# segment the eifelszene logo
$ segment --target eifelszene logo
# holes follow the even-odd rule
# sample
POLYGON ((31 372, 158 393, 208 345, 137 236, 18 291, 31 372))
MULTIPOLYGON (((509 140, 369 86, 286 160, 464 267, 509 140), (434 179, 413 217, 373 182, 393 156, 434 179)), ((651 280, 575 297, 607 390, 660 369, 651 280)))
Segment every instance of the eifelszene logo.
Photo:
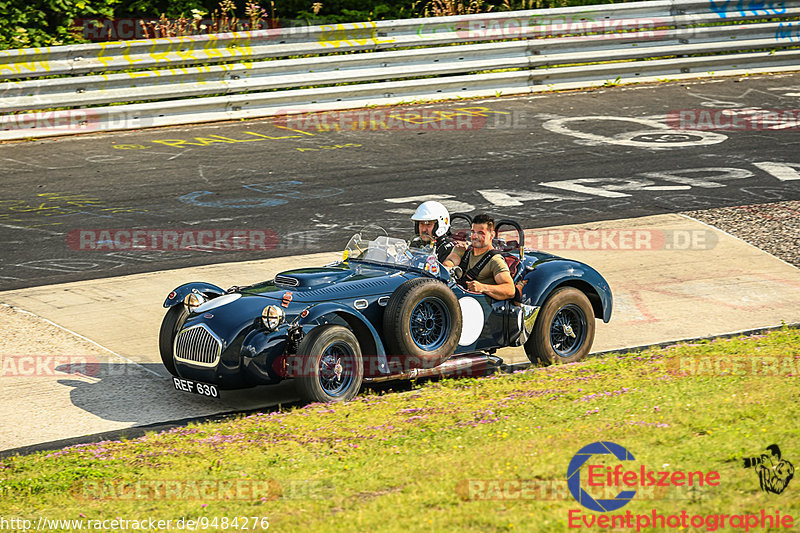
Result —
POLYGON ((744 459, 744 468, 754 468, 759 478, 761 491, 777 494, 781 494, 786 488, 793 477, 794 471, 793 465, 788 461, 782 458, 780 448, 776 443, 766 447, 769 454, 763 454, 759 457, 750 457, 744 459))
MULTIPOLYGON (((585 508, 602 514, 586 513, 579 509, 569 509, 567 520, 568 529, 623 529, 629 531, 676 529, 686 530, 690 528, 703 531, 730 530, 752 531, 758 529, 776 528, 790 530, 794 527, 794 517, 779 510, 772 512, 763 509, 756 513, 723 512, 699 513, 683 510, 660 512, 655 509, 609 513, 626 505, 637 496, 637 490, 649 487, 666 487, 669 492, 680 488, 714 490, 719 494, 720 474, 715 471, 653 471, 639 461, 633 466, 634 456, 624 447, 608 441, 599 441, 585 446, 571 459, 567 473, 567 484, 572 497, 585 508), (596 499, 589 492, 603 493, 604 498, 596 499), (588 488, 588 492, 582 487, 581 480, 588 488), (616 459, 622 464, 614 464, 616 459)), ((761 486, 781 491, 789 481, 793 468, 780 458, 780 453, 776 446, 768 448, 772 455, 747 460, 745 464, 765 473, 761 486)))
POLYGON ((601 441, 592 443, 582 448, 572 459, 568 467, 567 477, 569 491, 578 503, 591 510, 602 512, 617 510, 627 504, 635 495, 636 491, 622 491, 613 499, 604 499, 596 500, 581 487, 580 468, 594 455, 612 454, 621 461, 631 461, 636 458, 623 447, 611 442, 601 441))
MULTIPOLYGON (((716 472, 688 471, 653 471, 643 465, 631 470, 625 470, 622 464, 612 467, 589 463, 586 469, 587 486, 604 489, 609 487, 634 489, 638 487, 698 487, 719 485, 720 474, 716 472)), ((615 497, 608 499, 594 499, 581 485, 581 467, 594 456, 603 455, 612 455, 622 462, 635 460, 633 454, 620 445, 606 441, 598 441, 584 447, 571 459, 567 473, 568 488, 575 500, 583 506, 593 511, 606 512, 617 510, 628 504, 636 495, 636 490, 622 490, 615 497)))

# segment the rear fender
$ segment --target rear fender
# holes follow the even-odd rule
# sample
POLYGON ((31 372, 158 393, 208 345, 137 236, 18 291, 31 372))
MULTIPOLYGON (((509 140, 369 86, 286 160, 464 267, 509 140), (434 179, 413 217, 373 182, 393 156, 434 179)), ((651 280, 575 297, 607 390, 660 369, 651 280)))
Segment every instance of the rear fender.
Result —
POLYGON ((195 290, 208 296, 217 296, 225 294, 225 290, 213 284, 202 282, 190 282, 175 288, 167 297, 163 305, 164 308, 169 308, 179 303, 182 303, 187 295, 195 290))
POLYGON ((361 349, 364 362, 364 372, 366 376, 385 374, 389 373, 385 349, 378 332, 366 317, 358 311, 343 305, 335 303, 322 303, 311 307, 307 316, 300 318, 297 323, 302 326, 322 320, 327 316, 336 316, 344 320, 358 339, 361 349))
POLYGON ((602 318, 604 322, 610 321, 612 310, 612 295, 608 283, 597 271, 583 263, 565 259, 554 259, 537 264, 535 268, 527 273, 523 278, 522 301, 526 305, 542 306, 549 295, 556 289, 563 286, 575 287, 585 293, 591 302, 596 318, 602 318))

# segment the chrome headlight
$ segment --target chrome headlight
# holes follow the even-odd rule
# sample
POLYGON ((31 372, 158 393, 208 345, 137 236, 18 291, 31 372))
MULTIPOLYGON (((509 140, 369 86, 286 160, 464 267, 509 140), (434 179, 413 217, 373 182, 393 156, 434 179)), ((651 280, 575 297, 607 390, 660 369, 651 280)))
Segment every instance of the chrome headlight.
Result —
POLYGON ((282 308, 274 305, 268 305, 262 312, 262 322, 267 329, 271 331, 275 330, 278 326, 284 322, 285 318, 285 313, 282 308))
POLYGON ((194 311, 194 309, 206 302, 205 296, 195 292, 191 292, 184 298, 184 302, 187 307, 189 311, 194 311))

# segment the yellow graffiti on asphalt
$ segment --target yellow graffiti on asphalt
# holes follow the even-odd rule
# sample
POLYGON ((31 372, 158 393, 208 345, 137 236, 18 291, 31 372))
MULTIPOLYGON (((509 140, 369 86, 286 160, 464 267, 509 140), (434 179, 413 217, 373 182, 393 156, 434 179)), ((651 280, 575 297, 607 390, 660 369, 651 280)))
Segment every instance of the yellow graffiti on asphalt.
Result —
POLYGON ((123 215, 129 213, 143 213, 149 211, 145 209, 122 206, 110 206, 100 199, 82 194, 74 194, 54 192, 36 194, 34 199, 30 201, 15 199, 0 199, 0 224, 14 225, 25 228, 59 225, 65 223, 55 219, 72 215, 79 214, 97 217, 111 218, 115 215, 123 215))
POLYGON ((118 144, 113 146, 114 149, 125 150, 139 150, 148 149, 149 147, 144 145, 136 144, 118 144))
MULTIPOLYGON (((392 122, 407 125, 398 129, 414 129, 441 124, 441 128, 429 128, 446 130, 451 129, 476 129, 484 125, 480 120, 474 123, 469 120, 479 117, 484 119, 492 115, 506 115, 511 113, 504 111, 498 111, 482 106, 474 106, 439 110, 433 109, 385 109, 287 115, 281 117, 286 126, 272 124, 276 128, 291 132, 285 135, 273 135, 252 131, 245 131, 227 135, 212 134, 188 138, 176 138, 152 140, 147 142, 172 147, 202 147, 220 144, 233 144, 277 140, 296 139, 328 132, 359 129, 374 130, 395 129, 391 126, 392 122), (316 133, 308 131, 313 129, 316 133)), ((113 147, 122 150, 139 150, 149 148, 148 144, 121 144, 113 147)), ((295 148, 299 151, 313 151, 321 148, 295 148)), ((338 146, 351 146, 351 144, 338 146)))
MULTIPOLYGON (((226 136, 216 135, 210 135, 203 137, 194 137, 191 139, 168 139, 154 140, 150 142, 173 147, 194 146, 206 146, 219 143, 225 144, 229 144, 251 142, 261 142, 267 140, 275 140, 300 138, 304 135, 313 136, 314 134, 302 131, 294 130, 287 128, 283 128, 298 133, 295 135, 287 135, 277 136, 248 131, 242 132, 242 134, 252 136, 248 138, 234 138, 226 136)), ((275 127, 281 128, 280 126, 275 127)))

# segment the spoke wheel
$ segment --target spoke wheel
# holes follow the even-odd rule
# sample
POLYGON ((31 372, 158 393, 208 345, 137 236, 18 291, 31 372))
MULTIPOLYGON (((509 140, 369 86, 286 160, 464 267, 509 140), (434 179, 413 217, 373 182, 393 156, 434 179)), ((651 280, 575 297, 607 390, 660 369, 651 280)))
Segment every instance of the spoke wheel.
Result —
POLYGON ((570 357, 574 353, 581 347, 585 339, 587 328, 587 322, 586 317, 581 309, 576 304, 568 304, 558 310, 551 324, 550 331, 550 341, 553 349, 559 357, 564 358, 570 357))
POLYGON ((337 402, 350 400, 358 393, 363 379, 363 360, 358 340, 350 330, 342 325, 319 325, 305 335, 298 348, 296 367, 302 369, 300 375, 296 377, 298 390, 303 400, 311 402, 337 402))
POLYGON ((431 368, 440 364, 451 356, 457 348, 462 328, 462 318, 461 309, 457 297, 447 285, 438 280, 427 278, 415 278, 400 285, 391 296, 384 311, 383 328, 388 353, 402 361, 404 370, 412 368, 431 368))
POLYGON ((562 287, 554 291, 546 300, 537 318, 532 334, 525 344, 525 351, 531 362, 545 365, 580 361, 587 356, 593 342, 595 327, 594 311, 586 295, 578 289, 571 287, 562 287))
POLYGON ((318 374, 319 383, 323 391, 327 394, 333 397, 341 396, 348 388, 354 379, 352 372, 346 372, 344 368, 352 368, 355 361, 355 352, 349 344, 342 342, 336 342, 328 347, 319 359, 318 374))
POLYGON ((437 298, 428 298, 423 300, 415 306, 411 313, 409 326, 412 339, 419 348, 426 351, 432 351, 437 349, 446 341, 451 322, 450 314, 443 302, 437 298))

